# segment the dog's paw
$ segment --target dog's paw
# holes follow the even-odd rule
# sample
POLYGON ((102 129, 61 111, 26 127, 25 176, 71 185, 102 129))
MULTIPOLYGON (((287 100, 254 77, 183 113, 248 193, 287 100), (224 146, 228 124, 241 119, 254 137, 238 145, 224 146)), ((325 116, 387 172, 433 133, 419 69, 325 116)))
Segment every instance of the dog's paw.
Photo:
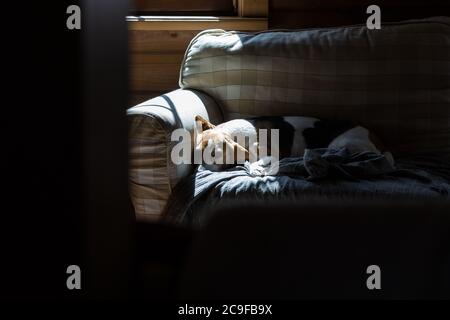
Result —
POLYGON ((275 158, 270 156, 267 156, 255 162, 251 163, 247 161, 245 164, 245 167, 248 173, 253 176, 259 176, 274 175, 276 174, 278 170, 275 170, 274 164, 278 163, 275 158))
POLYGON ((255 162, 251 163, 247 161, 246 161, 245 165, 244 165, 248 174, 252 176, 265 176, 266 174, 266 168, 261 165, 260 161, 255 162))

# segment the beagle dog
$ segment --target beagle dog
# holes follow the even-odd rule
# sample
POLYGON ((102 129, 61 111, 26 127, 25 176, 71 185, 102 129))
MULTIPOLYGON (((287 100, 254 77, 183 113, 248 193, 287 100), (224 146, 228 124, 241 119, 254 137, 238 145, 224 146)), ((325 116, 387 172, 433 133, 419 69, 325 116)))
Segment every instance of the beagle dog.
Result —
POLYGON ((267 157, 279 159, 287 157, 299 157, 303 156, 305 149, 324 148, 338 149, 345 147, 351 153, 369 151, 385 155, 392 165, 394 161, 391 152, 385 151, 381 142, 366 128, 343 121, 325 121, 310 117, 297 117, 291 116, 283 117, 271 116, 232 120, 215 126, 198 114, 195 118, 195 150, 203 153, 203 167, 213 171, 219 171, 234 165, 243 163, 247 160, 251 163, 263 159, 267 163, 267 157))

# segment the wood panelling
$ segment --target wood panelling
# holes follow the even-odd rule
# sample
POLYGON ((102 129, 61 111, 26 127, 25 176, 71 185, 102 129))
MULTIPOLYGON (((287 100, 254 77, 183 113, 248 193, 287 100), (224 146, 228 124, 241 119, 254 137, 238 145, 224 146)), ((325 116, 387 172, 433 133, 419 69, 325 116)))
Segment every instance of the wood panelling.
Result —
POLYGON ((134 106, 138 104, 154 97, 156 97, 166 92, 158 91, 151 91, 145 90, 147 91, 133 91, 129 101, 129 107, 134 106))
POLYGON ((179 52, 184 52, 184 51, 191 40, 199 31, 169 31, 163 30, 155 31, 129 30, 130 46, 129 48, 131 53, 150 53, 155 54, 179 52))
POLYGON ((268 0, 238 0, 238 10, 239 16, 244 17, 267 17, 268 15, 268 0))
POLYGON ((148 16, 150 17, 129 17, 128 20, 129 30, 142 30, 155 31, 164 30, 168 31, 175 30, 191 30, 202 31, 202 30, 218 28, 226 30, 240 30, 257 31, 267 29, 267 18, 253 18, 231 17, 178 17, 174 16, 170 17, 148 16))
POLYGON ((147 90, 152 91, 167 91, 176 89, 178 83, 178 79, 182 56, 177 57, 178 62, 174 63, 134 63, 130 70, 132 74, 131 83, 133 90, 138 91, 143 91, 147 90))
POLYGON ((212 13, 228 14, 232 15, 234 11, 233 0, 191 0, 187 1, 173 0, 132 0, 131 3, 132 11, 134 12, 158 14, 195 12, 195 14, 212 13))
POLYGON ((184 55, 185 50, 191 40, 199 31, 164 31, 132 30, 130 33, 130 69, 131 105, 144 101, 165 92, 173 90, 178 87, 178 79, 180 66, 184 55))
POLYGON ((215 28, 235 30, 263 30, 268 28, 267 19, 220 18, 213 21, 209 21, 207 27, 201 23, 179 19, 179 21, 163 21, 163 25, 158 19, 152 19, 152 21, 129 21, 130 82, 130 106, 164 93, 178 88, 179 71, 185 51, 193 37, 206 28, 215 28), (167 29, 176 29, 177 24, 184 29, 178 30, 164 30, 167 29))

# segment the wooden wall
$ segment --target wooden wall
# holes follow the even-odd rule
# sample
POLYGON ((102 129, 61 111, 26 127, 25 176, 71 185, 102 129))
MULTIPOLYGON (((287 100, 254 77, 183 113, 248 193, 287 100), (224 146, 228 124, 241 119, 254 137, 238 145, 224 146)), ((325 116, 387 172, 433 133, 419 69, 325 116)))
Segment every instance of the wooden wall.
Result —
POLYGON ((178 79, 181 62, 186 48, 191 40, 199 31, 155 31, 135 30, 129 32, 130 64, 130 83, 131 97, 130 105, 134 105, 165 92, 178 88, 178 79))
MULTIPOLYGON (((367 18, 366 9, 369 5, 375 3, 381 7, 381 15, 382 21, 392 21, 448 14, 449 10, 448 0, 327 0, 269 0, 269 28, 273 29, 282 28, 290 28, 321 27, 352 24, 365 22, 367 18)), ((178 88, 178 78, 180 65, 185 50, 190 41, 199 31, 185 30, 133 30, 129 32, 130 48, 130 106, 156 96, 162 93, 178 88)), ((166 3, 178 2, 170 0, 166 3)), ((154 5, 163 0, 157 0, 154 5)))
POLYGON ((202 22, 188 22, 182 21, 172 22, 129 22, 130 82, 130 106, 167 92, 178 88, 179 71, 186 48, 194 36, 204 29, 212 29, 217 28, 229 30, 263 30, 268 28, 267 18, 257 18, 245 19, 234 17, 232 18, 224 18, 219 21, 212 19, 206 20, 202 22))
POLYGON ((197 15, 207 14, 224 15, 232 15, 234 11, 233 0, 191 0, 187 1, 177 0, 131 0, 131 11, 133 12, 150 13, 151 15, 160 14, 184 14, 189 13, 197 15))

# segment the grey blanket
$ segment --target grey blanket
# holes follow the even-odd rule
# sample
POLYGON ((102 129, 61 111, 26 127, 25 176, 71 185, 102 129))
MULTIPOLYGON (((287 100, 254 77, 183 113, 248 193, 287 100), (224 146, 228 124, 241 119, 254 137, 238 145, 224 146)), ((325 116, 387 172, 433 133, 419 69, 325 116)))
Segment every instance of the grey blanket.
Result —
POLYGON ((306 200, 346 199, 381 198, 410 198, 419 199, 441 198, 449 199, 450 187, 450 168, 449 159, 442 159, 438 157, 419 157, 407 159, 397 159, 395 167, 382 155, 370 152, 349 154, 346 149, 335 150, 327 149, 306 150, 303 157, 280 159, 279 169, 275 176, 267 175, 261 176, 255 175, 249 163, 219 172, 212 172, 200 166, 194 174, 179 183, 173 192, 166 211, 165 219, 171 222, 192 224, 198 226, 204 222, 213 208, 226 207, 235 204, 243 205, 250 203, 270 201, 292 202, 306 200))

